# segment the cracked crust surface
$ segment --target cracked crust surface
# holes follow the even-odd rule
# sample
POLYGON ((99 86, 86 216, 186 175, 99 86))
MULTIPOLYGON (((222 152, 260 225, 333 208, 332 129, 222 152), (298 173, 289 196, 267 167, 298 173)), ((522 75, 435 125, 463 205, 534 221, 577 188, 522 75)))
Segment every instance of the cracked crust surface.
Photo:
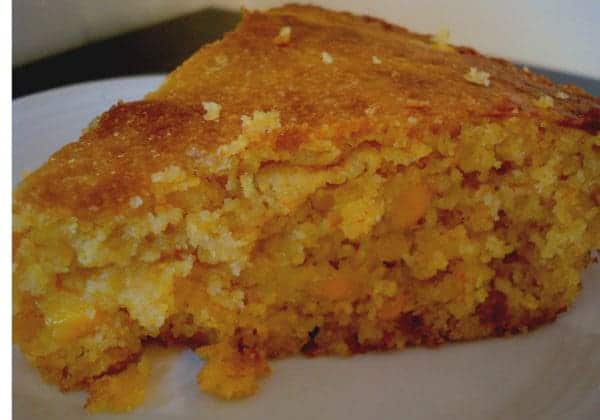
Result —
POLYGON ((36 174, 28 179, 18 193, 29 195, 29 200, 66 208, 84 217, 101 209, 124 205, 134 191, 148 192, 147 175, 161 169, 167 161, 191 170, 198 170, 197 162, 186 153, 192 147, 207 154, 241 134, 240 118, 257 110, 278 110, 281 117, 281 128, 278 133, 260 140, 273 143, 276 149, 291 158, 300 145, 313 139, 326 137, 340 148, 356 137, 414 117, 416 123, 410 127, 409 137, 419 138, 429 131, 456 132, 463 125, 499 121, 512 117, 585 129, 593 134, 600 128, 600 101, 574 86, 557 86, 542 76, 518 69, 505 60, 488 58, 467 47, 441 48, 426 35, 418 35, 376 19, 332 12, 314 7, 291 5, 264 13, 247 12, 238 28, 222 40, 201 49, 170 75, 162 86, 140 102, 118 104, 100 117, 78 141, 63 148, 36 174), (489 87, 467 82, 464 77, 473 67, 490 75, 489 87), (218 123, 200 117, 205 113, 202 102, 210 101, 222 106, 218 123), (288 43, 279 46, 274 39, 283 27, 294 28, 288 43), (547 109, 538 108, 534 102, 544 95, 554 98, 554 105, 547 109), (325 50, 335 59, 331 65, 323 65, 321 55, 325 50), (382 60, 380 65, 372 64, 372 55, 382 60))

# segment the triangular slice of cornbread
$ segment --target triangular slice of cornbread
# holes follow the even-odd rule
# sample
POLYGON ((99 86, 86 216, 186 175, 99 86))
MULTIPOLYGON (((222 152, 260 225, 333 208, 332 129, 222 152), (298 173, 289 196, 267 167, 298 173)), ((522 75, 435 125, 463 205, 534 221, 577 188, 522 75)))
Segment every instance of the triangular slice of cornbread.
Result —
POLYGON ((376 19, 302 6, 287 6, 264 13, 247 12, 237 30, 197 52, 142 101, 117 104, 93 122, 80 139, 57 152, 42 167, 23 180, 14 193, 14 335, 21 349, 47 380, 65 389, 90 388, 89 409, 127 410, 143 400, 143 383, 150 367, 142 354, 149 342, 188 343, 209 360, 197 378, 203 390, 229 399, 253 394, 259 378, 269 371, 265 360, 295 354, 347 354, 518 333, 552 320, 572 302, 580 287, 579 272, 590 260, 590 250, 600 247, 600 101, 573 86, 560 86, 502 60, 486 58, 469 48, 450 46, 443 37, 420 36, 376 19))

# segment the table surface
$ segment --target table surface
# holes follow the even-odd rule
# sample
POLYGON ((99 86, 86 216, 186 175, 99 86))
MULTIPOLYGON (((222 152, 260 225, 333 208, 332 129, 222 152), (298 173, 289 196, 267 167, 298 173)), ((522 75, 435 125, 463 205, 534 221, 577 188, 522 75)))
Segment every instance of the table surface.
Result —
MULTIPOLYGON (((239 13, 218 9, 210 8, 136 31, 94 43, 33 62, 13 69, 13 99, 52 88, 82 82, 130 75, 168 73, 204 44, 221 38, 224 33, 233 29, 240 19, 239 13)), ((542 73, 555 82, 576 84, 596 96, 600 96, 600 80, 582 77, 553 71, 529 65, 532 70, 542 73)), ((521 65, 527 63, 515 63, 521 65)))

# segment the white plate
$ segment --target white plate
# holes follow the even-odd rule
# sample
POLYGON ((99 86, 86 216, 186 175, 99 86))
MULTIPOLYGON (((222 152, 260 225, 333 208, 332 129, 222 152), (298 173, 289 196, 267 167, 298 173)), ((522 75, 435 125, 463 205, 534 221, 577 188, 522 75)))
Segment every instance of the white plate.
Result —
MULTIPOLYGON (((596 265, 584 273, 584 289, 571 310, 557 321, 530 334, 507 339, 492 339, 470 343, 446 345, 436 349, 410 349, 395 353, 361 355, 346 359, 332 358, 296 358, 272 362, 272 375, 263 382, 256 396, 239 402, 225 403, 199 392, 194 380, 202 362, 190 351, 162 358, 154 368, 146 405, 117 419, 267 419, 386 419, 390 418, 417 419, 599 419, 600 410, 600 267, 596 265)), ((44 161, 50 153, 69 141, 76 139, 91 119, 117 101, 139 98, 160 83, 160 76, 145 76, 95 82, 58 89, 16 100, 13 104, 13 163, 16 174, 25 169, 33 169, 44 161)), ((83 404, 86 396, 82 393, 61 394, 55 387, 44 384, 15 347, 13 362, 13 406, 15 418, 73 419, 84 417, 83 404)), ((92 418, 116 419, 110 415, 99 415, 92 418)))

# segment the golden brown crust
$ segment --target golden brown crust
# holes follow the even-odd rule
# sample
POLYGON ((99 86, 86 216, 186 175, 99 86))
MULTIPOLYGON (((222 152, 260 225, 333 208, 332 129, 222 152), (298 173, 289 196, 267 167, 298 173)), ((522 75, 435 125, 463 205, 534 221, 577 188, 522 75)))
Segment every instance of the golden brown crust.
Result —
POLYGON ((143 195, 149 187, 151 173, 159 170, 182 154, 188 141, 197 139, 193 132, 207 133, 199 139, 209 138, 211 132, 210 127, 201 128, 203 120, 201 110, 175 103, 156 101, 141 101, 117 104, 99 118, 78 141, 67 145, 53 155, 45 165, 23 181, 16 193, 17 199, 26 196, 31 203, 44 203, 58 210, 62 208, 82 217, 96 217, 99 211, 109 209, 118 211, 132 195, 143 195))
POLYGON ((134 193, 143 197, 148 188, 150 174, 171 163, 190 170, 195 162, 185 153, 191 146, 207 151, 236 138, 241 130, 240 117, 256 110, 278 110, 282 122, 273 147, 291 151, 327 127, 332 141, 342 145, 366 130, 372 123, 369 112, 376 114, 378 121, 405 123, 407 117, 414 116, 416 122, 409 132, 414 137, 429 131, 447 131, 457 133, 464 124, 515 117, 579 128, 593 133, 599 130, 600 101, 575 87, 554 85, 543 77, 518 69, 506 61, 486 57, 469 48, 440 49, 426 37, 373 18, 333 12, 315 7, 290 5, 264 13, 248 12, 237 30, 227 35, 223 40, 201 50, 170 75, 162 86, 143 101, 115 105, 78 141, 57 152, 44 167, 36 172, 23 183, 15 197, 63 209, 85 218, 109 207, 113 210, 124 204, 134 193), (472 66, 490 74, 489 87, 468 82, 464 76, 472 66), (220 118, 214 122, 203 119, 202 101, 212 101, 221 105, 220 118), (282 45, 272 42, 284 25, 291 28, 290 41, 282 45), (533 103, 543 95, 554 98, 554 105, 546 110, 533 103), (322 61, 321 52, 327 52, 334 61, 328 65, 322 61), (372 56, 379 58, 380 64, 373 63, 372 56))

